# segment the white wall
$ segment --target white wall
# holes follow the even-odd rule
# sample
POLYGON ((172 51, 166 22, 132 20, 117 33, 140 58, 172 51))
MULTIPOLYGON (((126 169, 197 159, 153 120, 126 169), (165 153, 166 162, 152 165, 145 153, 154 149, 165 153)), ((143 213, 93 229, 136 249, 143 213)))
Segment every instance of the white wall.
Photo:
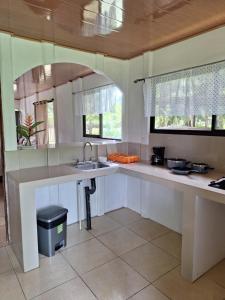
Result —
MULTIPOLYGON (((69 63, 73 63, 82 64, 92 69, 100 72, 110 78, 122 89, 126 99, 128 91, 128 68, 129 62, 118 59, 110 58, 103 55, 90 53, 67 48, 44 42, 37 42, 15 37, 5 33, 0 33, 0 57, 1 89, 3 116, 5 144, 5 151, 12 151, 17 149, 15 116, 14 113, 13 81, 27 71, 39 65, 68 62, 69 63)), ((127 127, 126 118, 123 119, 124 125, 127 127)), ((124 139, 126 139, 127 129, 125 131, 124 139)), ((125 111, 128 105, 124 104, 125 111)))
POLYGON ((150 147, 157 145, 165 145, 168 149, 168 155, 175 156, 182 156, 196 160, 202 160, 210 163, 214 166, 224 171, 225 169, 225 158, 223 154, 225 147, 224 138, 220 137, 204 137, 169 135, 149 134, 149 118, 145 118, 143 114, 144 108, 144 103, 142 89, 143 81, 136 84, 132 83, 134 79, 141 78, 146 76, 155 75, 203 64, 214 62, 225 59, 225 45, 224 41, 225 31, 225 27, 223 27, 209 32, 186 40, 145 54, 136 58, 130 60, 130 70, 128 121, 129 134, 128 137, 129 142, 142 144, 145 154, 141 149, 139 154, 146 159, 149 159, 149 147, 145 147, 143 144, 150 144, 150 147))
POLYGON ((207 163, 218 171, 225 172, 225 137, 207 136, 181 135, 164 134, 150 134, 149 153, 152 154, 151 150, 153 146, 166 146, 165 157, 177 157, 184 158, 190 161, 195 162, 200 162, 207 163))
POLYGON ((73 83, 69 82, 67 83, 62 85, 55 88, 56 92, 55 93, 56 98, 55 96, 56 116, 56 121, 55 123, 57 127, 58 137, 58 142, 59 144, 63 143, 67 143, 69 144, 75 141, 74 126, 74 120, 73 105, 72 84, 73 83))
POLYGON ((110 79, 105 76, 96 73, 64 84, 33 95, 22 99, 14 101, 15 105, 15 109, 19 109, 21 112, 21 121, 24 122, 25 116, 28 114, 33 116, 33 119, 35 119, 34 105, 32 104, 37 101, 48 100, 54 99, 55 119, 56 143, 63 144, 71 144, 77 142, 81 142, 83 139, 83 127, 82 123, 83 121, 82 116, 76 115, 75 108, 74 97, 74 93, 94 88, 113 83, 111 79, 110 79))
POLYGON ((149 124, 147 118, 143 118, 143 106, 142 83, 133 84, 133 80, 137 78, 193 66, 214 61, 220 60, 225 58, 225 47, 224 41, 225 28, 223 27, 169 46, 152 52, 148 52, 136 58, 127 61, 105 57, 102 55, 84 52, 58 46, 48 43, 35 42, 13 37, 8 34, 1 33, 0 38, 1 69, 3 108, 5 143, 6 150, 16 150, 16 142, 15 123, 11 121, 15 118, 13 112, 14 103, 12 103, 13 93, 13 80, 28 70, 38 65, 47 64, 57 62, 72 62, 86 65, 93 69, 101 72, 105 74, 115 82, 123 91, 126 99, 123 122, 125 130, 124 133, 124 141, 128 138, 130 142, 148 143, 148 128, 149 124))

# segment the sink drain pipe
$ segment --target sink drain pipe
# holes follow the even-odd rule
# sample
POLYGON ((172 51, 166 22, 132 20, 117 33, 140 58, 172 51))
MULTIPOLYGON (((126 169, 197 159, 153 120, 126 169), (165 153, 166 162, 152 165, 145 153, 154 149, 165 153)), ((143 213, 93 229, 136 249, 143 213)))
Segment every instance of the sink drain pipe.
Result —
POLYGON ((86 208, 86 222, 87 226, 86 228, 87 230, 91 230, 92 229, 91 224, 91 212, 90 199, 90 195, 94 194, 96 190, 96 183, 95 178, 92 178, 91 181, 91 188, 88 187, 90 186, 86 186, 85 189, 86 208))

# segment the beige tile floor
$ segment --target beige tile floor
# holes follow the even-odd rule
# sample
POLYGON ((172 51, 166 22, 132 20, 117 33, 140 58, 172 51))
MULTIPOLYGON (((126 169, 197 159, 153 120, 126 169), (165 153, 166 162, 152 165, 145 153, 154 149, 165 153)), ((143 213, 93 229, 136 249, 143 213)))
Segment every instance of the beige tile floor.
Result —
POLYGON ((79 230, 78 223, 68 227, 68 242, 67 247, 60 251, 52 258, 41 257, 40 268, 27 273, 23 273, 10 247, 11 246, 0 248, 0 300, 30 299, 43 300, 92 300, 96 299, 103 300, 121 300, 125 299, 136 300, 164 300, 168 299, 181 300, 225 300, 225 260, 219 264, 198 280, 192 284, 183 279, 180 275, 181 236, 155 222, 141 218, 137 213, 124 208, 93 219, 93 230, 89 232, 79 230))

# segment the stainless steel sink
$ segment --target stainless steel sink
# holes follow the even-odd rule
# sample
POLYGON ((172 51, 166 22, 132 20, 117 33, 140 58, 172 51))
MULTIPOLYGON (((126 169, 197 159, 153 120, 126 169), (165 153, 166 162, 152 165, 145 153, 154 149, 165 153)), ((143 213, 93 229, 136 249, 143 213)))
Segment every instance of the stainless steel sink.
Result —
POLYGON ((85 162, 80 162, 75 165, 75 168, 86 171, 96 169, 109 167, 110 166, 104 163, 98 162, 93 162, 87 161, 85 162))

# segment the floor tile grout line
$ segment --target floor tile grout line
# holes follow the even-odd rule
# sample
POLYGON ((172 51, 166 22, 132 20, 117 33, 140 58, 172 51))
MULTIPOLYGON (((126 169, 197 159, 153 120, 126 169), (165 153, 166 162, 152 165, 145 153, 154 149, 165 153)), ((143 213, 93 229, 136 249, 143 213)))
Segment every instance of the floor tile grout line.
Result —
MULTIPOLYGON (((64 284, 65 284, 70 281, 75 279, 78 278, 78 274, 77 273, 75 274, 76 276, 70 279, 60 283, 53 287, 46 290, 39 294, 35 295, 35 296, 30 298, 26 297, 26 296, 25 294, 25 299, 29 300, 34 299, 40 296, 41 295, 42 295, 52 290, 53 290, 58 287, 63 285, 64 284)), ((22 288, 24 295, 25 293, 23 289, 21 285, 21 289, 22 288)), ((16 275, 17 277, 17 274, 15 270, 16 275)), ((19 281, 19 278, 18 279, 19 281)))
MULTIPOLYGON (((117 260, 117 259, 121 259, 121 262, 122 261, 127 265, 136 273, 143 279, 148 283, 146 286, 141 289, 142 290, 137 291, 137 293, 144 289, 145 288, 151 285, 152 283, 147 280, 140 273, 132 268, 127 262, 122 259, 121 258, 121 257, 118 256, 109 261, 105 263, 100 266, 96 267, 93 269, 81 275, 81 276, 84 275, 88 274, 88 273, 105 265, 109 263, 117 260)), ((131 297, 136 294, 136 293, 132 295, 128 298, 126 299, 129 299, 131 297)), ((87 285, 89 288, 90 289, 91 289, 88 285, 87 283, 87 285)), ((98 300, 97 296, 96 297, 98 300)))
POLYGON ((21 289, 24 296, 25 300, 29 300, 28 299, 23 288, 19 279, 18 275, 14 269, 13 270, 13 271, 15 275, 21 289))
POLYGON ((92 234, 94 238, 96 238, 102 235, 107 234, 119 229, 124 228, 124 226, 120 224, 119 225, 118 227, 113 229, 97 235, 94 235, 94 234, 90 232, 90 234, 92 234))
POLYGON ((21 289, 25 300, 29 299, 27 298, 22 286, 18 276, 15 270, 10 256, 7 249, 6 248, 6 252, 10 262, 12 269, 11 271, 14 273, 18 283, 21 289))
POLYGON ((97 296, 94 292, 85 281, 80 275, 79 277, 88 289, 89 291, 90 289, 90 291, 97 300, 98 300, 98 297, 97 296))
MULTIPOLYGON (((153 281, 151 281, 138 271, 131 265, 122 257, 122 255, 127 254, 130 252, 134 251, 132 250, 137 250, 136 249, 141 247, 147 245, 147 242, 146 244, 138 246, 139 247, 134 248, 134 249, 129 251, 125 253, 118 257, 130 266, 133 270, 139 274, 146 280, 152 284, 157 280, 158 280, 158 278, 153 281)), ((168 271, 162 275, 159 276, 159 278, 164 275, 176 268, 180 265, 180 261, 179 263, 177 260, 178 264, 176 264, 176 266, 172 268, 168 271)), ((150 243, 149 241, 148 243, 150 243)))
POLYGON ((150 241, 151 242, 158 239, 163 237, 171 233, 172 232, 176 232, 174 231, 169 228, 168 227, 168 231, 158 235, 158 236, 155 237, 148 241, 150 241))
MULTIPOLYGON (((164 236, 165 235, 171 232, 173 230, 168 229, 168 231, 169 232, 163 233, 154 238, 150 240, 147 240, 149 242, 164 236)), ((141 238, 146 240, 145 238, 138 233, 133 230, 132 228, 126 227, 126 228, 134 233, 138 236, 141 237, 141 238)))
MULTIPOLYGON (((61 283, 56 286, 49 289, 48 289, 42 293, 39 294, 34 296, 34 297, 29 298, 27 297, 23 288, 20 282, 19 277, 16 271, 16 268, 13 267, 13 271, 15 274, 21 288, 23 292, 24 296, 26 300, 30 300, 35 298, 45 293, 46 293, 51 290, 55 289, 57 287, 62 285, 67 282, 77 278, 78 276, 77 272, 75 270, 75 272, 77 276, 65 281, 61 283)), ((67 265, 68 263, 65 259, 63 255, 62 258, 66 261, 67 265)), ((48 259, 50 257, 44 257, 44 259, 48 259)), ((9 257, 11 256, 9 254, 8 251, 7 252, 9 257)), ((59 252, 55 255, 59 255, 60 254, 59 252)), ((25 273, 22 269, 20 270, 24 273, 25 273)), ((11 257, 10 260, 11 262, 11 257)), ((71 268, 70 264, 69 265, 71 268)), ((39 267, 40 269, 40 264, 39 267)), ((73 267, 72 269, 74 270, 73 267)), ((31 271, 33 271, 32 269, 31 271)))
POLYGON ((211 282, 215 283, 216 285, 224 289, 225 291, 225 286, 224 286, 215 280, 211 279, 212 278, 207 277, 207 273, 211 271, 213 269, 223 261, 225 260, 225 259, 222 259, 221 261, 211 268, 205 273, 203 274, 192 283, 194 283, 203 278, 204 278, 210 281, 211 282))
MULTIPOLYGON (((169 231, 149 241, 146 241, 146 243, 138 246, 122 254, 118 255, 100 240, 98 238, 99 236, 112 232, 121 228, 126 228, 126 229, 131 231, 138 236, 139 236, 136 232, 132 231, 133 230, 126 226, 133 223, 133 222, 128 224, 127 225, 123 225, 118 222, 118 224, 122 227, 116 228, 108 232, 102 234, 98 236, 94 236, 91 232, 89 233, 93 236, 89 239, 81 242, 77 244, 73 245, 66 249, 70 249, 81 244, 89 241, 93 239, 97 240, 101 243, 114 254, 116 256, 112 259, 99 266, 95 267, 82 275, 78 273, 66 259, 62 252, 59 252, 70 266, 76 273, 77 277, 71 279, 52 288, 30 299, 35 299, 35 298, 68 282, 77 278, 80 278, 82 281, 97 299, 98 299, 92 290, 87 284, 81 276, 90 272, 110 262, 119 258, 125 263, 133 270, 146 280, 147 280, 148 283, 150 281, 147 279, 124 260, 121 256, 147 244, 148 243, 158 248, 170 256, 176 259, 178 258, 174 256, 170 253, 169 253, 164 249, 159 246, 154 244, 153 241, 168 234, 173 231, 169 229, 169 231)), ((156 282, 178 267, 180 263, 167 272, 161 275, 156 279, 148 285, 134 294, 128 297, 127 299, 129 299, 140 292, 141 291, 151 285, 167 297, 169 297, 165 294, 158 288, 154 285, 156 282)), ((10 263, 12 266, 12 270, 15 274, 24 295, 24 292, 21 285, 16 272, 14 268, 9 254, 7 250, 7 254, 10 259, 10 263)), ((224 286, 221 285, 215 281, 211 279, 208 279, 212 282, 224 289, 225 289, 224 286)), ((135 223, 141 220, 139 220, 134 222, 134 224, 135 223)), ((27 299, 25 294, 24 296, 26 300, 27 299)), ((116 223, 118 221, 112 220, 116 223)), ((7 272, 3 272, 2 274, 6 273, 7 272)), ((140 236, 142 239, 144 238, 140 236)))
MULTIPOLYGON (((158 291, 162 294, 167 298, 169 299, 167 300, 174 300, 166 294, 164 293, 166 292, 162 291, 152 283, 152 286, 158 291)), ((172 271, 172 270, 171 269, 171 271, 172 271)))
POLYGON ((56 289, 56 288, 61 286, 69 282, 78 278, 78 276, 75 277, 70 279, 62 283, 61 283, 54 287, 50 288, 43 292, 39 294, 34 296, 34 297, 29 298, 28 300, 33 300, 40 296, 45 294, 48 293, 48 292, 53 290, 56 289))
POLYGON ((155 286, 154 283, 155 285, 156 281, 160 280, 161 278, 165 276, 169 273, 173 271, 178 267, 181 265, 179 264, 178 264, 163 274, 159 276, 159 277, 152 281, 152 285, 155 286))
MULTIPOLYGON (((83 276, 74 268, 76 267, 73 267, 67 259, 65 256, 64 258, 66 261, 76 273, 78 277, 78 279, 79 277, 88 289, 89 289, 96 299, 98 299, 97 294, 96 296, 93 290, 92 290, 84 280, 82 277, 83 276)), ((89 273, 90 271, 87 272, 83 274, 83 275, 89 273)), ((93 268, 92 271, 94 270, 93 268)))
MULTIPOLYGON (((172 254, 168 252, 164 249, 157 245, 152 242, 153 241, 166 235, 172 232, 173 232, 173 231, 169 229, 169 231, 160 235, 153 239, 149 240, 147 240, 142 236, 137 233, 131 229, 129 228, 125 228, 127 229, 131 231, 131 232, 135 234, 139 237, 143 239, 152 245, 158 248, 173 258, 174 258, 180 262, 180 259, 175 256, 172 254)), ((139 246, 133 249, 126 252, 122 254, 120 255, 122 255, 131 251, 139 247, 139 246)))
POLYGON ((124 229, 132 233, 133 234, 138 235, 136 236, 146 241, 147 243, 148 241, 139 235, 132 231, 128 228, 126 226, 122 226, 120 227, 115 229, 109 232, 104 233, 100 235, 96 236, 96 238, 99 237, 106 235, 115 231, 118 231, 124 229))
POLYGON ((145 240, 144 241, 146 242, 133 248, 132 249, 120 254, 118 254, 114 251, 107 245, 102 241, 100 239, 96 238, 100 243, 114 254, 118 257, 120 258, 120 256, 125 254, 144 245, 145 245, 149 242, 145 240))
MULTIPOLYGON (((103 215, 94 217, 93 216, 93 220, 95 218, 101 218, 103 216, 107 217, 107 218, 111 220, 109 221, 114 221, 117 225, 117 222, 113 220, 112 219, 112 218, 106 216, 106 214, 103 215)), ((89 233, 94 237, 104 234, 104 233, 96 235, 94 235, 91 231, 90 229, 90 231, 88 230, 84 227, 82 228, 87 231, 89 233)), ((107 233, 117 229, 121 227, 123 227, 123 224, 122 226, 119 222, 118 225, 118 227, 111 230, 104 232, 107 233)), ((78 222, 74 223, 74 224, 78 224, 76 223, 78 222)))
MULTIPOLYGON (((134 267, 130 265, 127 261, 122 258, 122 255, 124 255, 143 246, 147 245, 147 244, 151 242, 144 240, 147 242, 134 248, 130 250, 119 255, 116 253, 106 245, 102 241, 98 239, 98 241, 102 243, 105 247, 112 251, 117 257, 118 258, 119 258, 129 266, 133 271, 137 272, 140 276, 146 280, 151 284, 152 284, 152 282, 139 272, 138 271, 134 269, 134 267)), ((177 263, 176 267, 180 265, 180 263, 177 259, 178 265, 177 263)), ((173 258, 175 258, 171 255, 168 255, 173 258)), ((167 255, 169 254, 164 251, 167 255)), ((156 245, 150 244, 154 246, 156 245)), ((159 250, 163 251, 162 249, 159 250)), ((158 248, 157 246, 156 248, 158 248)))
POLYGON ((175 259, 181 263, 181 257, 177 257, 166 250, 158 245, 157 245, 153 243, 151 242, 153 241, 149 241, 150 244, 161 250, 167 254, 168 255, 175 259))
POLYGON ((60 248, 58 253, 61 253, 72 248, 82 244, 89 241, 94 239, 95 238, 93 235, 92 237, 88 239, 75 244, 64 248, 60 248))
MULTIPOLYGON (((150 284, 152 283, 141 274, 137 271, 128 263, 119 255, 110 249, 109 247, 105 246, 105 245, 100 239, 99 242, 100 242, 106 247, 113 252, 114 255, 115 253, 116 257, 115 259, 119 259, 118 258, 120 259, 125 263, 134 271, 140 275, 143 279, 147 280, 147 282, 151 283, 150 284)), ((133 250, 139 248, 140 247, 147 244, 149 242, 145 242, 147 243, 138 246, 133 249, 133 250)), ((127 252, 126 252, 120 255, 123 255, 129 252, 129 251, 127 252)), ((130 252, 131 251, 132 251, 131 249, 130 252)))
POLYGON ((134 267, 129 264, 124 258, 120 257, 119 257, 122 261, 126 263, 131 269, 137 273, 145 280, 149 283, 152 284, 152 283, 149 279, 144 276, 146 275, 141 274, 139 271, 134 269, 134 267))
MULTIPOLYGON (((100 243, 111 251, 115 256, 115 257, 104 263, 100 265, 95 267, 87 272, 81 274, 74 268, 63 254, 64 253, 59 253, 57 254, 61 254, 66 262, 75 272, 77 276, 52 288, 47 290, 40 294, 36 295, 36 296, 29 299, 29 300, 34 299, 43 294, 47 293, 47 292, 56 288, 78 277, 80 278, 96 298, 98 299, 94 292, 92 290, 84 280, 81 275, 85 275, 92 271, 101 267, 106 264, 111 262, 119 258, 120 259, 126 264, 135 272, 140 276, 146 281, 150 284, 146 286, 143 289, 150 285, 153 285, 154 287, 153 283, 171 271, 176 268, 179 264, 175 267, 170 270, 159 277, 152 282, 148 279, 142 274, 138 271, 133 268, 133 266, 132 266, 119 255, 117 254, 109 248, 104 245, 105 244, 101 242, 103 241, 97 239, 100 243)), ((129 252, 149 243, 147 240, 146 243, 142 245, 138 246, 131 250, 120 255, 123 255, 129 252)), ((21 287, 23 293, 25 297, 26 300, 27 298, 25 294, 18 278, 17 273, 13 270, 21 287)), ((140 289, 137 293, 141 291, 140 289)))
POLYGON ((127 298, 125 299, 128 300, 135 296, 146 288, 152 285, 151 282, 150 284, 144 287, 140 290, 136 292, 127 298))
POLYGON ((129 254, 127 253, 134 251, 132 250, 136 250, 136 249, 146 245, 149 244, 150 244, 155 247, 159 249, 166 254, 172 258, 177 260, 178 263, 181 264, 180 260, 179 260, 169 253, 157 246, 153 244, 149 241, 147 241, 147 242, 132 249, 119 255, 119 257, 124 256, 122 255, 129 254))
MULTIPOLYGON (((96 238, 102 245, 112 252, 115 256, 114 258, 108 261, 103 264, 98 266, 87 272, 86 272, 80 276, 85 275, 94 270, 99 268, 108 263, 119 258, 120 259, 125 263, 134 271, 140 275, 141 277, 149 283, 151 283, 150 281, 143 277, 143 275, 142 275, 131 266, 123 259, 116 253, 108 247, 100 240, 96 238)), ((146 243, 139 246, 135 248, 133 249, 135 249, 148 243, 146 240, 146 243)), ((124 254, 127 253, 126 251, 124 254)))
POLYGON ((132 210, 127 207, 124 207, 117 209, 107 213, 105 214, 110 218, 115 222, 116 222, 125 227, 128 225, 129 225, 136 222, 140 221, 141 218, 144 218, 140 215, 142 214, 136 213, 138 212, 132 210), (123 224, 121 223, 117 220, 116 220, 112 217, 106 214, 109 214, 113 212, 115 212, 123 209, 127 209, 133 212, 134 212, 140 216, 140 218, 140 219, 134 221, 127 223, 124 224, 123 222, 123 224))
MULTIPOLYGON (((168 255, 175 259, 179 262, 180 262, 180 259, 168 252, 164 249, 157 245, 151 242, 157 239, 167 235, 172 232, 174 231, 168 228, 168 231, 159 235, 156 237, 150 240, 146 240, 145 238, 134 231, 130 228, 125 226, 123 226, 119 228, 116 228, 113 230, 99 235, 94 237, 99 241, 106 247, 119 257, 124 254, 136 249, 136 248, 141 247, 141 246, 146 244, 149 243, 154 246, 158 248, 168 255), (97 238, 104 235, 106 235, 109 233, 111 233, 120 229, 124 228, 130 231, 135 234, 139 237, 146 241, 146 243, 143 243, 143 244, 132 249, 128 251, 118 255, 118 254, 113 251, 103 242, 99 239, 97 238)), ((154 222, 156 221, 151 220, 154 222)))
POLYGON ((117 258, 118 258, 117 256, 110 259, 108 261, 101 264, 95 267, 94 267, 91 269, 81 274, 82 273, 78 272, 78 270, 71 264, 67 258, 63 255, 63 256, 66 261, 79 276, 80 276, 84 275, 96 269, 97 268, 98 268, 116 259, 117 258))

